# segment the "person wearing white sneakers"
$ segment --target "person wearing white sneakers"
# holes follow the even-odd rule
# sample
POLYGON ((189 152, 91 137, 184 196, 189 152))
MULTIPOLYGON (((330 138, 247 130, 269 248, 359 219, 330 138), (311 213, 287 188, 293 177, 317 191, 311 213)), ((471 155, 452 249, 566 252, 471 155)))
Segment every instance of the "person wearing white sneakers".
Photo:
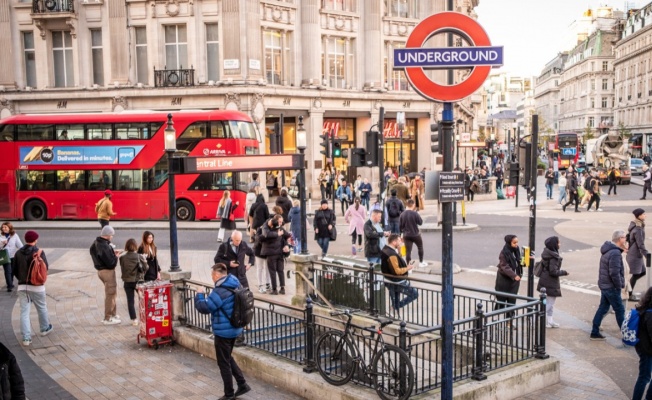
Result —
POLYGON ((537 289, 539 292, 545 287, 547 296, 546 303, 547 328, 558 328, 559 324, 554 322, 553 315, 554 307, 557 297, 561 297, 560 277, 569 275, 569 273, 561 268, 563 258, 559 255, 560 239, 556 236, 552 236, 545 240, 545 248, 542 253, 541 257, 543 265, 543 269, 537 285, 537 289))
POLYGON ((45 336, 52 332, 53 327, 49 320, 46 299, 46 295, 45 284, 37 285, 30 280, 29 271, 33 258, 34 254, 40 251, 40 255, 47 268, 49 267, 45 253, 37 248, 37 243, 39 236, 37 232, 31 230, 26 232, 24 237, 26 244, 15 253, 13 275, 18 279, 18 296, 20 304, 20 322, 22 337, 22 344, 27 347, 32 343, 30 325, 30 304, 34 305, 37 311, 41 335, 45 336))
POLYGON ((95 268, 98 272, 99 279, 103 282, 105 289, 105 304, 103 324, 108 325, 120 324, 121 320, 116 314, 117 284, 115 270, 121 250, 116 250, 111 241, 115 233, 114 229, 108 225, 102 228, 100 236, 96 238, 90 248, 90 253, 95 268))
POLYGON ((418 227, 422 225, 423 221, 421 217, 417 211, 415 211, 416 205, 414 199, 408 199, 406 203, 407 209, 401 213, 399 220, 399 229, 403 236, 403 240, 406 247, 406 263, 410 265, 412 248, 413 244, 417 245, 419 260, 419 264, 418 266, 422 268, 427 266, 427 262, 424 261, 424 254, 423 241, 418 227))

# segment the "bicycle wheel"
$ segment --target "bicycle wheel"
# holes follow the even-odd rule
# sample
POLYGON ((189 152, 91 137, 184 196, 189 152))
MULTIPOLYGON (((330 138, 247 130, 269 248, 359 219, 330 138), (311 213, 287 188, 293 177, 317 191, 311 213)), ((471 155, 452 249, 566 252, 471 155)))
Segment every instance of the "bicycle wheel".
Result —
POLYGON ((414 371, 408 355, 401 349, 392 345, 385 345, 383 349, 375 355, 372 364, 372 373, 375 377, 375 389, 380 398, 386 400, 401 400, 408 399, 412 392, 414 384, 414 371))
POLYGON ((316 348, 316 359, 319 372, 322 377, 329 383, 336 386, 343 385, 350 381, 354 374, 356 366, 354 359, 356 353, 354 348, 349 339, 344 336, 343 332, 335 331, 328 331, 319 338, 316 348))

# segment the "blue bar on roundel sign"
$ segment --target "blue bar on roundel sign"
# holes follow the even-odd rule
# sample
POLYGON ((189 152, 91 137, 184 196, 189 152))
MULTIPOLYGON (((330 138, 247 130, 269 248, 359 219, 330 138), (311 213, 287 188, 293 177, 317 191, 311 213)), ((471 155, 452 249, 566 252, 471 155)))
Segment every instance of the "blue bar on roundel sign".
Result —
POLYGON ((572 156, 576 155, 577 148, 562 148, 562 155, 565 155, 572 156))
POLYGON ((498 67, 503 65, 503 46, 493 46, 489 47, 433 48, 416 48, 394 49, 394 69, 402 69, 408 67, 439 68, 454 68, 463 67, 486 66, 498 67))

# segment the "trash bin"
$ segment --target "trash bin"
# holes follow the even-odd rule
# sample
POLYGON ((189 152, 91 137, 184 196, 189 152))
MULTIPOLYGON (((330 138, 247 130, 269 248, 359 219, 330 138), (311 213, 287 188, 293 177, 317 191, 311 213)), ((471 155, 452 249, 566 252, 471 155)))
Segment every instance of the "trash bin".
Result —
POLYGON ((172 314, 172 284, 168 281, 153 281, 137 285, 139 297, 139 312, 140 316, 139 331, 137 341, 139 344, 142 337, 147 341, 148 346, 157 349, 161 344, 173 343, 172 314))

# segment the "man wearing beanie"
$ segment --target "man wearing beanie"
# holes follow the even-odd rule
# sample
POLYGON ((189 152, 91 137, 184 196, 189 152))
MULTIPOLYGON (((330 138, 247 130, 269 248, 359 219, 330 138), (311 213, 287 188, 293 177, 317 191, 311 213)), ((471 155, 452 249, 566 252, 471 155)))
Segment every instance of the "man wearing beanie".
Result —
POLYGON ((13 275, 18 279, 18 294, 20 305, 20 319, 22 338, 22 344, 28 347, 31 343, 30 312, 30 304, 34 304, 37 311, 41 335, 45 336, 52 332, 53 328, 49 320, 46 301, 46 293, 44 285, 35 285, 30 281, 29 274, 29 270, 34 254, 40 251, 40 255, 46 266, 50 268, 44 252, 39 250, 36 245, 39 237, 38 233, 30 230, 26 232, 24 237, 26 243, 21 249, 17 251, 14 257, 14 266, 13 275))
POLYGON ((626 258, 631 276, 630 280, 629 297, 630 302, 640 300, 632 293, 637 281, 646 274, 645 262, 645 258, 648 253, 645 246, 645 223, 646 215, 644 209, 638 208, 633 210, 634 218, 630 223, 628 228, 629 242, 629 249, 626 258))
POLYGON ((96 238, 90 248, 90 254, 93 260, 94 266, 98 272, 98 276, 105 286, 105 308, 103 324, 108 325, 120 324, 121 320, 116 314, 117 283, 116 278, 115 269, 117 265, 119 251, 114 249, 114 245, 110 242, 115 233, 114 229, 108 225, 102 228, 100 236, 96 238))

